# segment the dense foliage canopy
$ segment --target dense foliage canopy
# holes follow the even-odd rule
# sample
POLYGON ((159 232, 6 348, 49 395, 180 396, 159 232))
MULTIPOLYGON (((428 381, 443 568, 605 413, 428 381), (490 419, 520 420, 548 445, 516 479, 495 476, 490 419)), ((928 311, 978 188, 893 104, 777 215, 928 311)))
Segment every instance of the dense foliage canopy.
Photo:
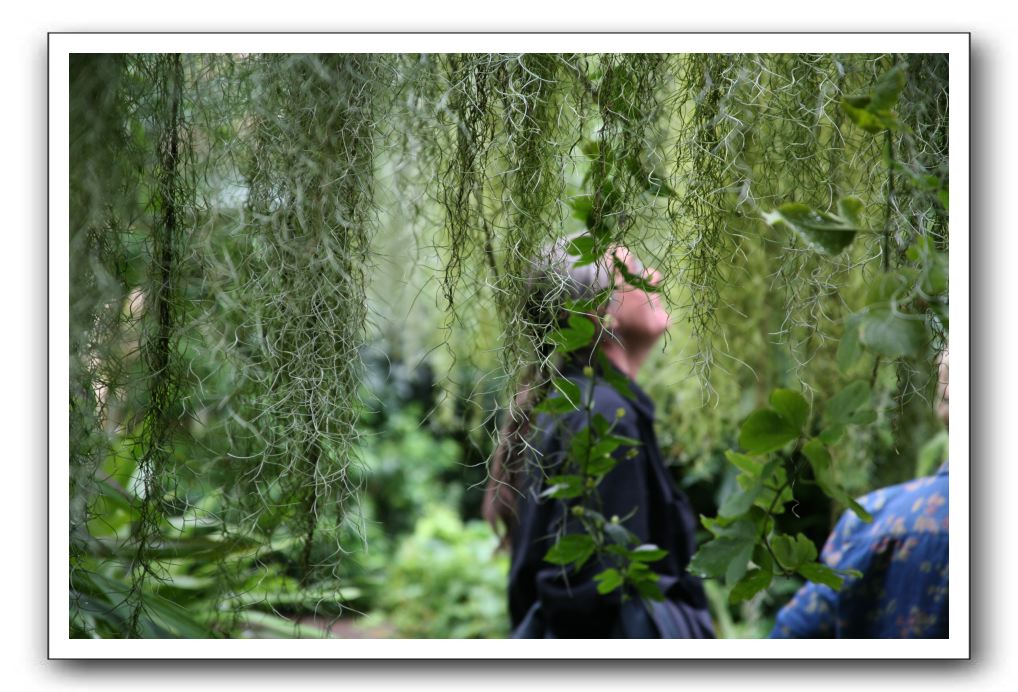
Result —
POLYGON ((574 338, 557 323, 562 304, 530 301, 534 260, 555 240, 571 234, 577 261, 618 243, 659 270, 675 322, 668 341, 648 366, 647 389, 658 402, 662 445, 709 529, 693 568, 709 578, 715 616, 724 635, 758 634, 767 615, 802 575, 835 583, 840 576, 817 572, 815 545, 855 494, 928 471, 942 455, 932 404, 937 356, 948 335, 948 65, 946 55, 783 54, 93 55, 70 56, 70 625, 72 637, 318 636, 346 610, 371 612, 380 631, 408 636, 504 636, 503 557, 478 517, 479 491, 498 426, 523 376, 554 382, 555 348, 574 338))

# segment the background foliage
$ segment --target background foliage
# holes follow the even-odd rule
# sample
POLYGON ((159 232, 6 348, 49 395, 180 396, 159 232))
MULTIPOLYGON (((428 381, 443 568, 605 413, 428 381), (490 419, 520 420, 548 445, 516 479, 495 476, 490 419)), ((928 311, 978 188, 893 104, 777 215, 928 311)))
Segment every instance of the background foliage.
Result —
MULTIPOLYGON (((847 426, 829 464, 830 482, 850 497, 930 468, 940 427, 932 415, 933 361, 947 331, 947 57, 940 55, 73 55, 70 66, 70 629, 73 636, 323 636, 362 612, 384 633, 406 636, 504 636, 504 558, 493 554, 494 536, 477 520, 486 459, 520 378, 553 364, 546 340, 555 320, 554 306, 528 303, 532 262, 552 240, 585 229, 605 243, 624 243, 665 277, 661 289, 676 317, 669 338, 645 369, 666 456, 699 512, 710 517, 743 489, 727 452, 740 449, 740 429, 754 410, 773 406, 772 390, 784 388, 804 397, 812 437, 835 395, 853 380, 866 382, 872 420, 847 426), (804 209, 853 227, 851 243, 830 246, 832 228, 805 222, 804 209), (868 314, 883 315, 889 331, 863 326, 868 314), (899 315, 923 327, 902 333, 899 315)), ((708 583, 721 635, 758 636, 798 577, 780 577, 768 590, 731 605, 729 585, 708 583)), ((829 498, 805 467, 792 510, 774 518, 781 531, 818 545, 846 502, 829 498)), ((802 448, 776 449, 782 468, 800 469, 802 448)))

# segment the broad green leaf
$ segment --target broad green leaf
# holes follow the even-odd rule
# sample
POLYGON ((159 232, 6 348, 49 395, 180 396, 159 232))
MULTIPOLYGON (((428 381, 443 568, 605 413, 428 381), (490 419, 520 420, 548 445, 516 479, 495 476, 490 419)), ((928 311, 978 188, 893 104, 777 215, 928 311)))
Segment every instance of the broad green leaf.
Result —
POLYGON ((911 357, 919 355, 929 339, 924 319, 920 316, 906 315, 892 311, 888 308, 880 308, 872 310, 862 318, 860 326, 860 342, 871 351, 888 358, 911 357))
POLYGON ((568 200, 568 204, 572 209, 572 217, 584 223, 587 228, 590 228, 590 220, 593 210, 593 199, 591 195, 586 194, 579 195, 568 200))
POLYGON ((573 239, 567 244, 566 249, 567 254, 571 256, 583 258, 592 255, 595 244, 595 239, 589 235, 582 235, 573 239))
POLYGON ((580 534, 563 535, 551 548, 544 557, 545 561, 558 565, 575 564, 577 568, 583 565, 591 556, 596 548, 591 536, 580 534))
POLYGON ((928 296, 938 296, 947 292, 949 279, 949 275, 947 258, 941 253, 934 251, 928 255, 926 260, 927 264, 921 278, 920 287, 924 294, 928 296))
POLYGON ((786 535, 776 535, 770 540, 771 548, 775 557, 784 569, 795 570, 804 563, 811 562, 817 558, 817 551, 815 546, 804 534, 800 533, 793 537, 786 535))
POLYGON ((882 75, 872 87, 860 93, 844 97, 841 102, 842 109, 858 126, 871 133, 878 133, 887 129, 896 129, 900 126, 896 115, 893 110, 906 83, 904 66, 898 65, 882 75))
POLYGON ((610 436, 598 441, 591 449, 591 457, 597 457, 609 455, 622 445, 623 443, 620 438, 615 438, 610 436))
POLYGON ((741 492, 734 492, 729 494, 722 503, 718 511, 719 515, 725 517, 733 517, 738 516, 747 512, 761 493, 764 488, 764 484, 763 479, 758 477, 753 480, 751 486, 741 492))
POLYGON ((859 518, 868 523, 872 521, 872 515, 835 483, 831 471, 832 460, 829 451, 818 439, 811 439, 803 447, 803 452, 811 464, 816 482, 823 492, 836 501, 852 510, 859 518))
POLYGON ((866 407, 858 410, 850 416, 849 423, 856 425, 867 425, 871 424, 877 420, 877 413, 871 408, 866 407))
POLYGON ((584 470, 592 476, 602 476, 609 473, 620 463, 619 459, 609 455, 600 455, 602 456, 593 457, 588 463, 584 464, 584 470))
POLYGON ((609 568, 593 576, 596 583, 598 593, 603 595, 611 592, 620 587, 625 582, 622 575, 617 569, 609 568))
POLYGON ((879 111, 889 110, 897 104, 899 97, 906 85, 906 79, 905 66, 898 64, 882 75, 872 88, 871 99, 867 107, 879 111))
POLYGON ((875 305, 879 308, 887 307, 890 302, 899 300, 904 298, 910 288, 908 278, 905 274, 898 272, 887 272, 876 275, 869 283, 866 296, 866 306, 875 305))
POLYGON ((840 424, 834 424, 823 430, 818 436, 818 437, 823 443, 832 445, 837 443, 843 436, 846 430, 846 425, 838 423, 840 424))
POLYGON ((752 597, 769 586, 773 578, 773 574, 771 570, 767 570, 755 568, 745 574, 735 585, 730 593, 729 601, 732 605, 746 600, 752 597))
POLYGON ((757 454, 778 450, 786 444, 799 436, 800 430, 792 425, 776 412, 770 409, 761 409, 752 413, 743 424, 740 430, 739 445, 747 452, 757 454))
POLYGON ((753 562, 757 564, 760 569, 773 573, 773 559, 763 543, 758 543, 754 549, 752 557, 753 562))
POLYGON ((749 476, 759 476, 764 467, 764 462, 728 449, 725 453, 726 458, 736 467, 749 476))
POLYGON ((869 402, 871 395, 871 391, 867 382, 858 380, 849 384, 827 402, 824 416, 833 423, 847 423, 851 415, 864 404, 869 402))
POLYGON ((797 430, 802 430, 807 420, 809 412, 809 405, 803 396, 797 391, 786 389, 775 389, 770 396, 770 404, 787 422, 797 430))
POLYGON ((723 576, 728 584, 733 584, 739 580, 745 572, 757 541, 756 524, 750 520, 742 519, 726 527, 719 527, 717 523, 712 524, 721 533, 718 537, 702 545, 690 562, 689 571, 702 577, 719 578, 723 576))
POLYGON ((559 352, 568 353, 589 345, 594 337, 595 327, 591 319, 575 314, 571 314, 568 319, 568 327, 560 327, 549 334, 548 339, 559 352))
MULTIPOLYGON (((798 235, 815 250, 824 254, 835 255, 846 249, 853 241, 856 235, 861 229, 856 216, 855 220, 824 212, 820 212, 800 203, 787 203, 782 205, 775 211, 763 213, 764 221, 775 228, 785 227, 798 235)), ((855 207, 851 203, 848 209, 854 213, 855 207)))
POLYGON ((809 461, 818 482, 823 483, 829 478, 832 460, 829 452, 825 445, 818 439, 813 438, 807 441, 803 446, 802 451, 809 461))
POLYGON ((823 564, 815 562, 807 562, 797 566, 796 571, 805 578, 812 582, 828 586, 836 591, 840 591, 844 580, 842 576, 835 570, 823 564))

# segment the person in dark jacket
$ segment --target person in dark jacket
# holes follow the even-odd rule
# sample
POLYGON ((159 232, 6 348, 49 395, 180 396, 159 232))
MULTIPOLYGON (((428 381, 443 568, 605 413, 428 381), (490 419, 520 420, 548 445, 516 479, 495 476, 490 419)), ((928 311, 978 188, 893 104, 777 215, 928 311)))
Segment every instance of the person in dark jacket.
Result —
MULTIPOLYGON (((611 287, 615 289, 600 322, 608 326, 594 349, 562 365, 559 373, 592 394, 592 412, 614 422, 613 434, 640 441, 638 445, 624 446, 612 453, 619 462, 597 486, 596 509, 607 518, 615 518, 642 544, 653 544, 668 551, 666 556, 649 566, 657 573, 665 603, 646 602, 633 593, 623 601, 621 590, 600 595, 593 576, 606 567, 593 559, 577 572, 543 560, 573 506, 563 507, 563 501, 541 497, 548 479, 563 462, 573 435, 587 425, 588 415, 584 409, 553 416, 527 414, 526 388, 515 404, 523 413, 504 428, 485 502, 485 516, 505 532, 511 555, 509 605, 514 637, 583 638, 634 637, 714 637, 701 582, 685 570, 694 551, 696 519, 687 497, 675 487, 665 465, 654 433, 654 404, 634 380, 646 357, 668 327, 669 319, 657 293, 631 286, 615 268, 610 254, 603 263, 573 269, 560 245, 551 252, 548 270, 561 273, 570 297, 585 298, 611 287), (626 380, 633 398, 624 396, 609 381, 626 380)), ((652 270, 645 269, 631 253, 621 247, 612 254, 627 267, 627 272, 653 284, 661 278, 652 270)), ((567 523, 565 533, 579 532, 578 525, 567 523)))

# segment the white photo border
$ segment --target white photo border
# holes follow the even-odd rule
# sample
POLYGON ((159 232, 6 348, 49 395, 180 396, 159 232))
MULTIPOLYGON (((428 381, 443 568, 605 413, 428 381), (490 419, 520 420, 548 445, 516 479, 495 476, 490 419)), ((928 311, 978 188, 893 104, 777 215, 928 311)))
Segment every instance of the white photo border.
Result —
POLYGON ((966 659, 970 657, 970 467, 969 463, 970 359, 969 293, 970 289, 970 36, 966 33, 534 33, 474 32, 470 33, 50 33, 49 38, 49 441, 48 642, 50 659, 716 659, 966 659), (948 53, 950 58, 949 135, 951 194, 950 307, 953 411, 950 444, 951 549, 949 609, 950 638, 941 640, 843 640, 835 647, 821 640, 690 640, 677 645, 666 640, 458 640, 452 647, 447 640, 70 640, 67 572, 69 493, 68 482, 69 435, 66 402, 68 388, 69 194, 69 100, 68 55, 74 53, 162 53, 250 53, 577 52, 948 53))

